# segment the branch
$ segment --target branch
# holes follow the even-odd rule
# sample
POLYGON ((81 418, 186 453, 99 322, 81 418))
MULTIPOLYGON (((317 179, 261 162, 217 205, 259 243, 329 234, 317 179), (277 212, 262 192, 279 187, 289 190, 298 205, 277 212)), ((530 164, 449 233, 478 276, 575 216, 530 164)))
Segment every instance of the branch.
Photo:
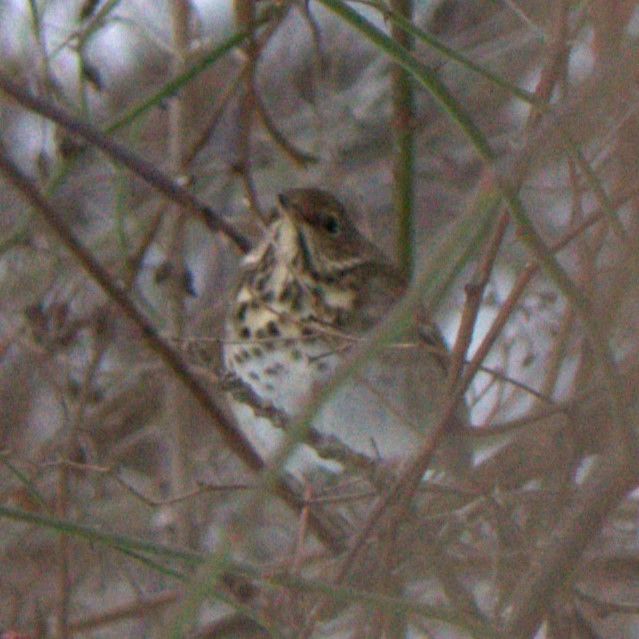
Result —
POLYGON ((4 72, 0 70, 0 89, 13 98, 22 106, 58 124, 72 133, 81 137, 96 147, 113 160, 129 169, 140 178, 175 202, 195 213, 205 225, 214 231, 224 233, 245 254, 250 248, 250 242, 242 235, 219 214, 202 201, 143 158, 102 134, 94 127, 73 116, 64 110, 33 94, 9 78, 4 72))
MULTIPOLYGON (((104 292, 140 330, 142 335, 152 350, 156 352, 205 411, 212 419, 227 445, 252 470, 258 472, 265 468, 265 463, 241 430, 230 420, 221 406, 207 391, 191 372, 184 361, 158 333, 147 317, 139 310, 126 292, 94 258, 90 252, 76 237, 64 221, 62 216, 45 198, 31 180, 22 173, 9 157, 4 146, 0 143, 0 170, 40 215, 67 248, 76 258, 90 277, 97 283, 104 292)), ((342 542, 335 530, 315 513, 311 512, 310 521, 314 531, 326 546, 337 552, 342 548, 342 542)), ((296 511, 301 510, 305 504, 292 487, 279 477, 274 483, 274 492, 296 511)))

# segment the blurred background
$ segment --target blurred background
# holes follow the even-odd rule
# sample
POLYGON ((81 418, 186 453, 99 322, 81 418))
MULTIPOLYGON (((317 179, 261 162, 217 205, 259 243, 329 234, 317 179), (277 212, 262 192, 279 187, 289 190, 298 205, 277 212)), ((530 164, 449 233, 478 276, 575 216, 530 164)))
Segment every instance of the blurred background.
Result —
MULTIPOLYGON (((638 287, 637 141, 639 7, 632 1, 436 0, 351 3, 225 0, 0 0, 0 553, 0 629, 34 637, 443 637, 498 636, 517 616, 524 637, 639 637, 636 603, 638 519, 635 472, 638 287), (202 353, 191 374, 221 403, 219 350, 223 319, 242 255, 260 236, 281 190, 308 184, 333 191, 346 203, 361 230, 407 273, 429 274, 429 256, 461 220, 489 221, 479 240, 452 253, 446 268, 455 274, 432 309, 459 360, 472 420, 476 471, 444 532, 436 530, 443 552, 434 578, 406 598, 425 607, 393 610, 411 620, 399 630, 366 629, 332 611, 320 623, 312 614, 313 581, 335 583, 328 567, 339 554, 300 512, 272 493, 255 512, 242 509, 264 485, 227 443, 213 412, 194 399, 185 376, 170 368, 144 326, 124 315, 119 298, 99 285, 95 270, 79 264, 77 251, 52 228, 52 219, 65 224, 121 292, 180 355, 194 343, 202 353), (533 590, 540 563, 549 569, 558 561, 541 595, 533 590), (602 468, 611 475, 597 490, 589 484, 602 468), (463 585, 473 607, 451 584, 463 585), (574 508, 583 497, 583 519, 574 508)), ((346 603, 377 609, 354 595, 346 603)))

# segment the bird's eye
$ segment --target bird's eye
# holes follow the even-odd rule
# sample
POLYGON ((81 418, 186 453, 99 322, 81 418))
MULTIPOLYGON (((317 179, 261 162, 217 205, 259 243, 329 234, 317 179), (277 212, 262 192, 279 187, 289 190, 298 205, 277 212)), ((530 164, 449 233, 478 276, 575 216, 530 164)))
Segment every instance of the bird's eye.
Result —
POLYGON ((320 211, 317 217, 318 225, 322 227, 326 231, 332 235, 336 235, 340 230, 340 226, 338 221, 335 215, 329 212, 325 211, 320 211))

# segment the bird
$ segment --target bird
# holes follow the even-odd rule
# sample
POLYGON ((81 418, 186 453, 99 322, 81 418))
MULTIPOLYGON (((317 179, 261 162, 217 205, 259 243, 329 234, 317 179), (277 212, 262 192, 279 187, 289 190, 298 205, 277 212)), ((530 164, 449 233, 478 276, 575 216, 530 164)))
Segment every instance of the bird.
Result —
MULTIPOLYGON (((345 206, 331 193, 317 187, 289 189, 278 194, 275 212, 260 241, 244 256, 226 315, 222 351, 223 366, 228 377, 234 381, 231 405, 239 424, 263 455, 272 454, 285 435, 286 426, 293 421, 401 298, 409 284, 398 268, 358 230, 345 206)), ((364 460, 371 464, 401 464, 417 451, 422 440, 434 427, 447 385, 448 350, 435 323, 418 317, 396 342, 384 347, 319 406, 310 424, 310 431, 324 448, 343 452, 338 461, 328 459, 311 446, 311 454, 296 453, 298 467, 324 463, 332 470, 342 467, 344 458, 364 460)), ((465 405, 461 405, 454 425, 445 435, 434 460, 442 469, 460 472, 471 463, 461 432, 467 417, 465 405)))

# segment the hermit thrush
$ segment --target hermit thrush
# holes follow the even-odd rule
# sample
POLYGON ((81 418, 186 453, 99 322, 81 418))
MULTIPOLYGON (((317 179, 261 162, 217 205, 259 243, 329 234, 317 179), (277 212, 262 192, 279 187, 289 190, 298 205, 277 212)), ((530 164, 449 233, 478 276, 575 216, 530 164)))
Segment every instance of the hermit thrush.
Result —
MULTIPOLYGON (((355 227, 342 204, 332 195, 322 190, 309 188, 286 191, 278 197, 277 213, 259 244, 243 260, 240 280, 228 311, 223 353, 225 367, 241 388, 232 404, 239 423, 267 454, 277 445, 274 426, 281 427, 296 416, 353 350, 385 316, 407 286, 399 271, 355 227)), ((446 382, 447 351, 435 326, 415 323, 414 327, 364 366, 319 409, 311 424, 313 431, 343 444, 346 450, 369 459, 397 462, 409 457, 436 422, 446 382)), ((469 464, 460 433, 452 430, 443 443, 439 462, 460 467, 469 464)), ((462 406, 459 421, 464 419, 462 406)))

